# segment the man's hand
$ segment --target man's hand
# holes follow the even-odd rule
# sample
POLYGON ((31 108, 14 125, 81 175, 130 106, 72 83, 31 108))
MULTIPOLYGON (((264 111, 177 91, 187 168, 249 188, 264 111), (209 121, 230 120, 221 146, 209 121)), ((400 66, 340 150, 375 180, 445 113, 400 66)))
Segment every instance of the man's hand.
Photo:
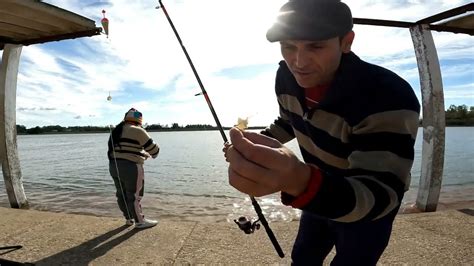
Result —
POLYGON ((223 150, 225 154, 226 159, 229 163, 229 183, 238 190, 249 195, 258 197, 282 191, 294 196, 298 196, 305 190, 310 178, 310 167, 300 161, 294 153, 276 140, 261 134, 250 132, 244 132, 233 127, 229 132, 232 145, 225 146, 223 150))
POLYGON ((148 160, 146 159, 151 158, 151 156, 148 152, 144 152, 145 160, 148 160))

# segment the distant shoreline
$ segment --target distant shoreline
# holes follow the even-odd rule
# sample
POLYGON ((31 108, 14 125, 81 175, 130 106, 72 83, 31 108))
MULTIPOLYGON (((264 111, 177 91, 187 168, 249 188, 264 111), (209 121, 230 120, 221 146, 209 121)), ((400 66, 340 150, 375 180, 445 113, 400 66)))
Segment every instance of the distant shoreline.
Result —
MULTIPOLYGON (((109 131, 101 130, 97 130, 95 131, 73 131, 51 132, 44 132, 32 134, 30 133, 17 133, 17 135, 39 135, 60 134, 86 134, 105 133, 109 133, 109 131)), ((193 131, 217 131, 220 129, 216 128, 203 129, 187 128, 170 129, 172 128, 168 129, 146 129, 148 133, 149 132, 172 132, 193 131)), ((266 128, 266 127, 261 126, 263 127, 249 127, 248 130, 262 130, 266 128)), ((224 130, 229 130, 232 128, 230 127, 223 127, 224 130)))
MULTIPOLYGON (((18 135, 56 134, 87 133, 97 133, 110 132, 110 126, 72 126, 64 127, 59 125, 37 126, 28 129, 26 126, 16 124, 16 131, 18 135)), ((451 105, 445 112, 445 127, 474 127, 474 106, 460 105, 461 106, 451 105)), ((219 128, 210 124, 195 124, 179 125, 179 123, 175 123, 163 125, 158 123, 159 124, 147 124, 145 127, 148 132, 165 132, 188 131, 203 131, 218 130, 219 128)), ((261 130, 266 128, 266 126, 254 126, 247 129, 261 130)), ((420 118, 419 123, 419 127, 423 127, 423 118, 420 118)), ((222 127, 226 130, 228 130, 232 127, 222 127)), ((217 126, 221 126, 218 122, 217 126)))
MULTIPOLYGON (((52 132, 30 133, 17 133, 17 135, 41 135, 62 134, 88 134, 105 133, 109 133, 109 131, 101 130, 95 130, 93 131, 72 131, 52 132)), ((220 129, 216 128, 201 129, 193 128, 179 128, 175 129, 169 128, 165 128, 167 129, 147 129, 148 132, 170 132, 203 131, 217 131, 220 129)), ((247 129, 252 130, 262 130, 266 128, 267 127, 262 126, 259 126, 255 127, 250 127, 247 129)), ((451 127, 455 128, 462 127, 470 127, 468 128, 474 127, 474 126, 470 125, 463 126, 457 125, 448 125, 445 127, 451 127)), ((228 130, 232 127, 223 127, 224 130, 228 130)), ((421 127, 423 126, 418 126, 421 127)))

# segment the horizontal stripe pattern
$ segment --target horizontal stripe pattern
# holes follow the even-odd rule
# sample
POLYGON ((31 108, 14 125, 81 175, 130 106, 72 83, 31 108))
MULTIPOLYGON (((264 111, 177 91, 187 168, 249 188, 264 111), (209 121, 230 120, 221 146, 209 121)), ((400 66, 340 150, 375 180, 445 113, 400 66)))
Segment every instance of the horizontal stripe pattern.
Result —
POLYGON ((335 114, 328 112, 324 110, 318 109, 312 115, 308 121, 308 123, 314 127, 324 131, 331 136, 339 140, 344 143, 349 143, 349 137, 352 131, 352 129, 346 121, 341 117, 335 114))
POLYGON ((301 104, 297 98, 295 96, 287 94, 282 94, 277 97, 279 103, 281 107, 289 112, 293 113, 300 116, 303 116, 304 112, 301 104))
POLYGON ((114 154, 116 159, 125 159, 139 164, 143 164, 146 158, 148 157, 146 153, 150 154, 154 158, 156 158, 159 152, 159 146, 153 141, 149 135, 143 128, 128 124, 123 125, 123 131, 118 143, 114 143, 114 154))
POLYGON ((153 157, 151 158, 156 158, 160 150, 158 145, 150 138, 144 145, 143 149, 153 157))
POLYGON ((293 128, 281 117, 278 119, 263 131, 262 134, 272 137, 278 140, 279 142, 284 143, 291 141, 295 136, 293 130, 293 128))
POLYGON ((404 135, 392 133, 380 132, 382 133, 375 133, 360 135, 352 135, 351 138, 353 145, 353 149, 361 151, 384 151, 388 150, 402 158, 410 159, 414 157, 414 151, 413 147, 415 143, 415 139, 412 139, 410 135, 404 135), (388 138, 392 141, 387 141, 388 138))
POLYGON ((391 152, 387 151, 381 151, 367 152, 355 151, 348 157, 349 164, 349 168, 357 169, 361 169, 368 170, 374 172, 389 172, 395 175, 405 184, 409 176, 411 167, 413 163, 413 160, 406 159, 402 158, 391 152))
POLYGON ((370 180, 376 183, 386 190, 386 192, 390 201, 390 202, 383 211, 378 216, 373 219, 376 220, 383 217, 389 213, 398 206, 401 202, 401 200, 399 199, 397 194, 394 189, 383 183, 371 176, 363 176, 358 178, 362 178, 370 180))
POLYGON ((358 180, 351 177, 348 181, 352 187, 354 191, 355 197, 355 206, 353 210, 347 214, 341 217, 336 218, 333 220, 340 222, 354 222, 362 219, 368 214, 375 204, 375 198, 372 192, 368 187, 358 180))
POLYGON ((301 132, 304 132, 305 135, 310 136, 312 140, 317 138, 317 144, 318 148, 331 153, 335 156, 341 158, 346 159, 351 153, 353 149, 352 146, 347 143, 342 142, 341 139, 336 138, 332 136, 322 129, 314 126, 310 123, 313 117, 311 110, 308 115, 303 118, 303 120, 297 117, 293 117, 292 124, 295 129, 301 132))
POLYGON ((369 116, 353 127, 353 134, 357 135, 380 132, 389 132, 399 134, 408 134, 413 138, 411 139, 416 139, 418 129, 419 115, 417 112, 409 110, 392 110, 394 111, 389 111, 373 114, 369 116))
POLYGON ((312 155, 319 158, 325 163, 334 167, 342 169, 348 169, 349 163, 347 159, 335 156, 331 153, 325 151, 321 149, 313 142, 311 138, 299 131, 295 130, 295 134, 298 141, 299 145, 312 155))
POLYGON ((410 183, 410 172, 414 157, 414 147, 418 126, 420 106, 415 94, 408 83, 389 70, 363 62, 353 53, 343 55, 338 74, 316 109, 307 108, 303 89, 299 86, 284 62, 280 62, 275 87, 282 120, 286 125, 270 126, 273 137, 288 132, 288 127, 292 127, 299 144, 305 163, 317 165, 323 174, 323 182, 319 191, 309 204, 301 208, 340 222, 351 222, 373 220, 383 217, 399 206, 404 192, 410 183))
POLYGON ((368 186, 364 184, 364 180, 369 180, 377 185, 384 190, 384 194, 388 195, 389 202, 380 214, 372 219, 375 220, 385 216, 389 213, 399 205, 400 201, 396 192, 390 187, 371 176, 354 176, 348 179, 352 186, 355 192, 356 198, 356 204, 354 209, 348 214, 342 217, 336 218, 335 221, 346 222, 353 222, 359 220, 365 216, 367 216, 372 209, 376 204, 374 195, 372 190, 368 186))

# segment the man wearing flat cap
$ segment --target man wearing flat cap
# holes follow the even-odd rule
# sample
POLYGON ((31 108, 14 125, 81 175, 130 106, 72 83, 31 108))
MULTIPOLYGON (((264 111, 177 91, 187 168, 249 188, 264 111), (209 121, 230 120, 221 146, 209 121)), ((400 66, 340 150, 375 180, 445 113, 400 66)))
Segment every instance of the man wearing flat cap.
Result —
POLYGON ((418 126, 420 106, 411 86, 403 79, 389 70, 363 61, 350 49, 354 38, 352 16, 349 7, 339 0, 291 0, 282 6, 276 22, 268 31, 266 37, 271 42, 279 42, 283 58, 277 71, 275 89, 280 111, 279 117, 270 126, 260 133, 244 132, 234 128, 229 131, 232 145, 226 148, 226 158, 229 163, 229 183, 238 190, 257 197, 280 192, 282 203, 302 210, 299 229, 292 251, 292 261, 294 265, 321 265, 330 251, 335 246, 336 254, 330 265, 375 265, 388 244, 394 218, 398 211, 404 195, 410 184, 410 172, 414 157, 414 147, 418 126), (297 138, 304 161, 300 161, 294 153, 281 144, 297 138))

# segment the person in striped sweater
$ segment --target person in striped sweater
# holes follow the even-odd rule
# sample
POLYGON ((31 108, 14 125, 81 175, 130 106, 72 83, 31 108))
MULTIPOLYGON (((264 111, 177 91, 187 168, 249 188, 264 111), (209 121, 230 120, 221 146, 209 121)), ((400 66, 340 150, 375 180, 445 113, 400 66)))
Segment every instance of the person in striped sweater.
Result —
POLYGON ((141 204, 141 200, 144 194, 144 170, 143 165, 145 160, 150 157, 154 159, 158 156, 160 149, 142 126, 142 113, 132 107, 125 115, 123 121, 116 126, 112 131, 108 141, 109 171, 114 181, 116 192, 117 202, 121 211, 126 219, 126 225, 133 225, 135 222, 135 228, 142 229, 152 227, 157 224, 157 220, 146 219, 142 212, 141 204))
POLYGON ((375 265, 388 244, 392 229, 392 225, 406 191, 410 184, 410 171, 414 158, 414 147, 419 121, 420 105, 415 93, 408 83, 392 71, 363 61, 350 49, 354 38, 352 15, 349 6, 338 0, 291 0, 281 7, 277 22, 267 31, 267 39, 271 42, 279 42, 283 59, 277 72, 275 89, 281 115, 261 133, 245 132, 233 127, 230 131, 231 145, 224 148, 226 159, 229 163, 229 183, 241 192, 257 197, 280 192, 282 203, 302 210, 299 229, 292 251, 292 261, 294 265, 320 265, 335 245, 336 254, 330 265, 375 265), (282 144, 297 139, 304 162, 300 161, 294 153, 282 144))

